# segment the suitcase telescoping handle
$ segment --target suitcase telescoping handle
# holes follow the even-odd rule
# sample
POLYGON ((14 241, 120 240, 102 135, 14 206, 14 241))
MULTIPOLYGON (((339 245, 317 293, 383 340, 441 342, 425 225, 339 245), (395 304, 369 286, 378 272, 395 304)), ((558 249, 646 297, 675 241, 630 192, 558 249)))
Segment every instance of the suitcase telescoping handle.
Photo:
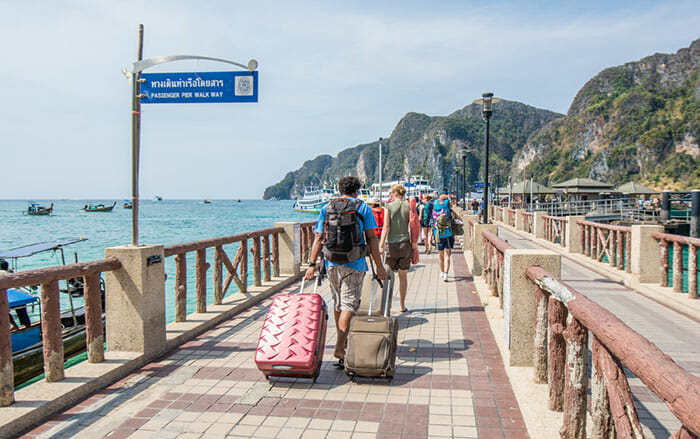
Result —
MULTIPOLYGON (((368 315, 372 316, 372 309, 374 302, 375 284, 374 280, 379 284, 380 288, 384 288, 382 281, 377 277, 374 267, 374 263, 372 258, 370 256, 370 266, 372 270, 373 279, 371 283, 371 295, 370 302, 368 310, 368 315)), ((392 288, 391 290, 392 275, 387 272, 387 289, 386 300, 384 308, 384 316, 388 317, 389 304, 392 299, 391 294, 392 288)))
MULTIPOLYGON (((316 272, 315 276, 313 293, 317 293, 318 283, 319 274, 317 273, 316 272)), ((301 294, 303 291, 305 283, 305 277, 306 276, 302 277, 302 280, 299 292, 296 294, 301 294)))

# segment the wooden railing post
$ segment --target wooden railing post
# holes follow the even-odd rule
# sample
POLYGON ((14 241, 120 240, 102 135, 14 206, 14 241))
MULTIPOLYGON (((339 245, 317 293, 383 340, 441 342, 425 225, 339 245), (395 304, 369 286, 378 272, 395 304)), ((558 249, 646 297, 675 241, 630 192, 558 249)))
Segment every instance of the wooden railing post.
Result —
POLYGON ((624 246, 623 239, 626 234, 621 231, 617 231, 616 257, 617 267, 620 270, 624 270, 624 246))
POLYGON ((254 259, 253 261, 254 279, 254 286, 262 286, 261 271, 261 247, 260 236, 253 237, 253 247, 252 251, 254 259))
POLYGON ((58 282, 56 280, 41 284, 41 305, 42 327, 42 334, 44 365, 45 376, 47 382, 56 382, 64 379, 64 362, 62 332, 62 328, 60 316, 60 306, 58 282))
POLYGON ((196 313, 205 313, 207 308, 206 299, 206 272, 210 265, 206 261, 206 249, 200 249, 196 251, 196 294, 196 313))
POLYGON ((246 238, 240 242, 241 249, 241 259, 239 273, 243 288, 241 290, 242 293, 247 293, 248 279, 248 242, 246 238))
POLYGON ((547 296, 542 289, 536 286, 534 291, 535 309, 535 327, 534 350, 533 362, 534 368, 534 379, 535 383, 546 383, 548 378, 547 363, 547 357, 548 351, 547 347, 548 307, 548 300, 547 296))
POLYGON ((223 291, 223 263, 221 255, 224 249, 220 246, 215 246, 214 264, 213 281, 214 285, 213 288, 213 305, 220 305, 222 304, 224 292, 223 291))
POLYGON ((660 243, 661 250, 660 255, 661 279, 660 285, 666 287, 668 286, 668 276, 669 272, 668 255, 668 242, 662 239, 660 243))
POLYGON ((698 262, 697 255, 698 247, 692 244, 689 244, 688 251, 688 299, 698 299, 698 287, 697 276, 698 262))
POLYGON ((99 273, 91 273, 84 276, 85 324, 86 322, 86 347, 89 363, 98 363, 104 361, 104 336, 102 320, 102 303, 99 273))
POLYGON ((592 364, 591 401, 592 433, 592 439, 607 439, 615 437, 615 428, 611 412, 608 393, 606 387, 600 350, 605 349, 601 344, 596 337, 593 337, 591 349, 592 355, 592 364))
POLYGON ((263 280, 268 283, 271 279, 270 249, 270 238, 268 234, 266 234, 262 237, 263 253, 263 280))
POLYGON ((682 292, 683 269, 682 250, 682 245, 678 242, 674 240, 673 247, 673 292, 682 292))
POLYGON ((632 235, 631 231, 625 233, 625 252, 626 250, 625 260, 626 266, 625 270, 628 274, 632 272, 631 254, 632 250, 632 238, 631 240, 632 235))
POLYGON ((186 317, 187 313, 186 308, 187 284, 187 276, 186 253, 183 253, 175 255, 176 268, 175 291, 175 322, 181 322, 186 321, 186 317))
POLYGON ((551 410, 561 412, 564 406, 564 396, 566 361, 566 342, 563 334, 565 329, 568 312, 564 304, 552 297, 548 298, 548 319, 549 337, 548 360, 548 377, 549 389, 548 408, 551 410))
POLYGON ((274 233, 272 236, 272 253, 273 265, 272 270, 273 268, 272 275, 275 277, 279 277, 280 275, 279 247, 279 233, 274 233))
MULTIPOLYGON (((14 376, 9 318, 9 306, 7 298, 7 289, 0 289, 0 406, 10 406, 14 401, 14 376)), ((5 273, 0 273, 0 276, 4 277, 5 273)))
POLYGON ((566 383, 564 393, 564 416, 563 425, 560 431, 560 438, 565 439, 585 439, 586 435, 587 382, 588 378, 587 369, 587 330, 577 319, 573 318, 563 333, 567 341, 566 376, 566 383))

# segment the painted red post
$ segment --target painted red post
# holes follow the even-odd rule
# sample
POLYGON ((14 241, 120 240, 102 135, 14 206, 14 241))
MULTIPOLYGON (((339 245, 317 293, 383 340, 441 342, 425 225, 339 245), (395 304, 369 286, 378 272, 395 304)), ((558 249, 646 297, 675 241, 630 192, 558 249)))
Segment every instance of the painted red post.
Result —
MULTIPOLYGON (((9 317, 9 306, 7 298, 7 289, 0 289, 0 406, 10 406, 14 401, 14 376, 9 317)), ((5 273, 0 273, 0 276, 5 277, 5 273)))
POLYGON ((195 266, 196 282, 196 313, 205 313, 207 308, 206 299, 206 272, 209 266, 209 265, 206 261, 206 249, 198 249, 196 252, 195 266))
POLYGON ((673 292, 682 292, 682 277, 683 273, 682 252, 682 246, 678 241, 674 241, 673 246, 673 292))
POLYGON ((533 357, 534 373, 534 379, 535 383, 546 383, 548 374, 547 365, 547 360, 548 350, 547 345, 548 309, 548 300, 547 296, 543 290, 537 286, 535 286, 534 298, 535 302, 535 318, 534 353, 533 357))
POLYGON ((558 300, 550 296, 548 300, 548 317, 549 337, 548 360, 548 377, 549 389, 548 409, 561 412, 564 406, 564 396, 566 361, 566 342, 563 335, 565 329, 568 312, 565 305, 558 300))
POLYGON ((272 273, 274 277, 280 277, 279 249, 279 233, 274 233, 272 236, 272 249, 273 269, 272 273))
POLYGON ((580 224, 578 224, 579 229, 580 233, 579 232, 580 245, 583 252, 585 254, 586 243, 585 230, 585 226, 580 224))
POLYGON ((213 291, 213 304, 218 305, 222 304, 223 296, 223 261, 221 255, 224 249, 220 246, 216 246, 215 249, 214 261, 213 284, 214 282, 213 291))
POLYGON ((262 238, 263 252, 263 280, 268 283, 271 279, 270 249, 270 239, 268 234, 264 234, 262 238))
POLYGON ((60 307, 58 281, 54 280, 41 284, 41 303, 43 352, 45 377, 47 382, 56 382, 64 379, 64 362, 62 332, 62 328, 60 316, 60 307))
POLYGON ((698 247, 692 244, 689 244, 688 251, 688 299, 698 299, 698 287, 697 276, 698 262, 697 255, 698 247))
POLYGON ((261 262, 260 258, 261 254, 261 247, 260 236, 253 237, 253 247, 252 251, 254 259, 253 258, 254 281, 254 286, 262 286, 261 273, 261 262))
POLYGON ((102 319, 102 303, 99 274, 97 273, 91 273, 84 276, 84 289, 85 311, 86 333, 86 347, 89 363, 99 363, 104 361, 104 333, 102 319))
POLYGON ((665 287, 668 286, 668 276, 669 272, 668 255, 668 242, 662 238, 660 241, 661 250, 660 255, 660 264, 662 273, 660 285, 665 287))
POLYGON ((586 435, 587 383, 588 379, 587 368, 587 330, 577 319, 573 318, 564 332, 564 336, 567 342, 566 375, 566 381, 564 395, 564 418, 560 434, 561 439, 585 439, 586 435))
POLYGON ((584 252, 586 256, 591 257, 591 246, 592 248, 591 239, 591 228, 589 225, 585 225, 585 241, 586 243, 584 248, 584 252))
POLYGON ((186 253, 182 253, 175 255, 176 268, 175 291, 175 322, 181 322, 186 321, 186 313, 187 280, 186 253))

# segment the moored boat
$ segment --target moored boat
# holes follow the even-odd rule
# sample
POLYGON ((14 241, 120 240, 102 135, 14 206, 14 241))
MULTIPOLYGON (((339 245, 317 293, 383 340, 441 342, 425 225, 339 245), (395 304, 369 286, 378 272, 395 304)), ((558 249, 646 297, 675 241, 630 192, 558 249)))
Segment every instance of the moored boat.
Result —
POLYGON ((111 212, 114 208, 116 205, 116 201, 110 206, 111 205, 99 204, 86 204, 83 208, 82 210, 86 212, 111 212))
POLYGON ((334 195, 335 190, 324 187, 322 188, 306 187, 302 199, 296 200, 293 207, 295 211, 314 213, 319 213, 323 207, 325 207, 334 195))
POLYGON ((125 200, 123 206, 124 209, 133 209, 133 203, 131 201, 125 200))
POLYGON ((26 214, 31 215, 49 215, 52 213, 54 205, 53 203, 48 207, 41 206, 37 203, 33 202, 29 202, 29 205, 27 209, 26 214))

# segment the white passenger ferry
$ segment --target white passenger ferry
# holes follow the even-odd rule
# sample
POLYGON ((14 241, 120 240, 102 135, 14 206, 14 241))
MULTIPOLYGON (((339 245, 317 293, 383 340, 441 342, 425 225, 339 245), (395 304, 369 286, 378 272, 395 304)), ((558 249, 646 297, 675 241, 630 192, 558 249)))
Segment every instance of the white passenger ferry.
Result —
MULTIPOLYGON (((414 197, 416 196, 421 197, 422 195, 431 194, 436 190, 431 187, 428 180, 420 176, 411 176, 407 179, 402 179, 382 183, 381 192, 381 199, 386 202, 390 198, 389 193, 392 186, 396 184, 401 184, 407 189, 406 198, 414 197)), ((376 183, 372 185, 372 194, 379 198, 380 189, 378 184, 376 183)))
POLYGON ((330 200, 336 194, 334 189, 325 187, 321 188, 316 188, 311 186, 305 188, 304 194, 302 198, 296 201, 293 207, 295 211, 315 213, 319 213, 324 206, 327 205, 330 200))

